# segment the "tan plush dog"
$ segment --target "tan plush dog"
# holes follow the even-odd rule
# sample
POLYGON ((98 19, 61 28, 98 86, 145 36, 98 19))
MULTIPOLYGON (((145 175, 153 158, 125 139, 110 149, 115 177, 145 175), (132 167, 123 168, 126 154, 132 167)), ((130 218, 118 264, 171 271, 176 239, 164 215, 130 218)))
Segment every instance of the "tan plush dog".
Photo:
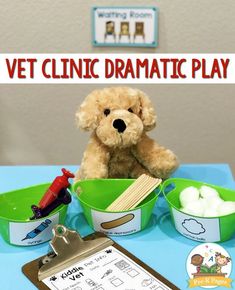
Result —
POLYGON ((80 128, 87 131, 92 130, 93 132, 83 157, 82 163, 80 168, 76 174, 76 180, 80 179, 103 178, 136 178, 144 173, 157 177, 165 179, 177 168, 178 162, 176 157, 173 152, 160 146, 153 140, 146 135, 146 131, 150 131, 155 127, 156 121, 156 117, 153 106, 146 94, 139 90, 126 87, 114 87, 94 91, 86 97, 76 114, 77 123, 80 128))

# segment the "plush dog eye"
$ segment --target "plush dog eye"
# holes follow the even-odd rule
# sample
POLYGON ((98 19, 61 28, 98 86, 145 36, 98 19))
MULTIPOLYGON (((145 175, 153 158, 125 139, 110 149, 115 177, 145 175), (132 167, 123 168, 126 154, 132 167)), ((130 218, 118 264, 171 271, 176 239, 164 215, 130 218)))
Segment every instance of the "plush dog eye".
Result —
POLYGON ((104 113, 106 116, 110 114, 110 109, 106 109, 105 108, 104 113))
POLYGON ((130 108, 127 110, 132 113, 133 113, 133 110, 130 108))

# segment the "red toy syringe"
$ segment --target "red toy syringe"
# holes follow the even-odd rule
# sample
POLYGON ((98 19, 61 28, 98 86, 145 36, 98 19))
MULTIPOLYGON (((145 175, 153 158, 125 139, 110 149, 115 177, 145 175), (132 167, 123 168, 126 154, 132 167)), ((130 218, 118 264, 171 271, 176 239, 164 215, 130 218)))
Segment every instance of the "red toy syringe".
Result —
POLYGON ((39 207, 42 209, 44 208, 53 202, 58 196, 58 195, 62 189, 66 189, 70 184, 68 180, 70 178, 74 178, 75 176, 74 174, 64 168, 62 168, 62 171, 63 175, 61 176, 57 176, 52 183, 42 198, 39 203, 39 207))

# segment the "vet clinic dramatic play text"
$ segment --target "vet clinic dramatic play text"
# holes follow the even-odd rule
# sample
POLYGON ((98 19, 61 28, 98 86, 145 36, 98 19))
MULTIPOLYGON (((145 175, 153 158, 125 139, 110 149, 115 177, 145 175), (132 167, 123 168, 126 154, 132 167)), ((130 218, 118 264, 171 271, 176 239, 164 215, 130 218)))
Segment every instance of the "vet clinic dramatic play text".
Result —
POLYGON ((59 57, 62 55, 52 55, 55 57, 45 57, 41 55, 34 55, 35 57, 0 57, 2 75, 0 71, 0 82, 4 84, 4 79, 8 82, 34 80, 39 83, 42 82, 49 82, 53 80, 76 81, 81 82, 81 80, 97 81, 127 80, 129 81, 140 80, 161 82, 161 80, 167 80, 177 82, 177 80, 185 80, 189 79, 194 80, 227 80, 229 69, 231 65, 231 59, 227 57, 204 58, 194 57, 186 55, 182 58, 178 57, 166 57, 168 55, 163 55, 164 57, 141 57, 137 58, 118 55, 118 57, 106 58, 104 56, 97 58, 86 57, 82 58, 68 57, 59 57))

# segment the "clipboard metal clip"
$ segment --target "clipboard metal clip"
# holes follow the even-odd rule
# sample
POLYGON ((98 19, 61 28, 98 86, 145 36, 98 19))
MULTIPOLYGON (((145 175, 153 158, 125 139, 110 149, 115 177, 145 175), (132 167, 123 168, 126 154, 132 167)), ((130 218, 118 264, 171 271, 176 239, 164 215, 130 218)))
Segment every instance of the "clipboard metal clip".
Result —
POLYGON ((40 281, 61 271, 66 268, 71 266, 77 262, 109 246, 113 245, 114 242, 110 239, 106 237, 100 237, 93 240, 84 241, 79 234, 75 231, 69 229, 62 225, 57 225, 52 229, 53 237, 50 244, 56 256, 46 263, 42 265, 38 272, 38 277, 39 281, 40 281))

